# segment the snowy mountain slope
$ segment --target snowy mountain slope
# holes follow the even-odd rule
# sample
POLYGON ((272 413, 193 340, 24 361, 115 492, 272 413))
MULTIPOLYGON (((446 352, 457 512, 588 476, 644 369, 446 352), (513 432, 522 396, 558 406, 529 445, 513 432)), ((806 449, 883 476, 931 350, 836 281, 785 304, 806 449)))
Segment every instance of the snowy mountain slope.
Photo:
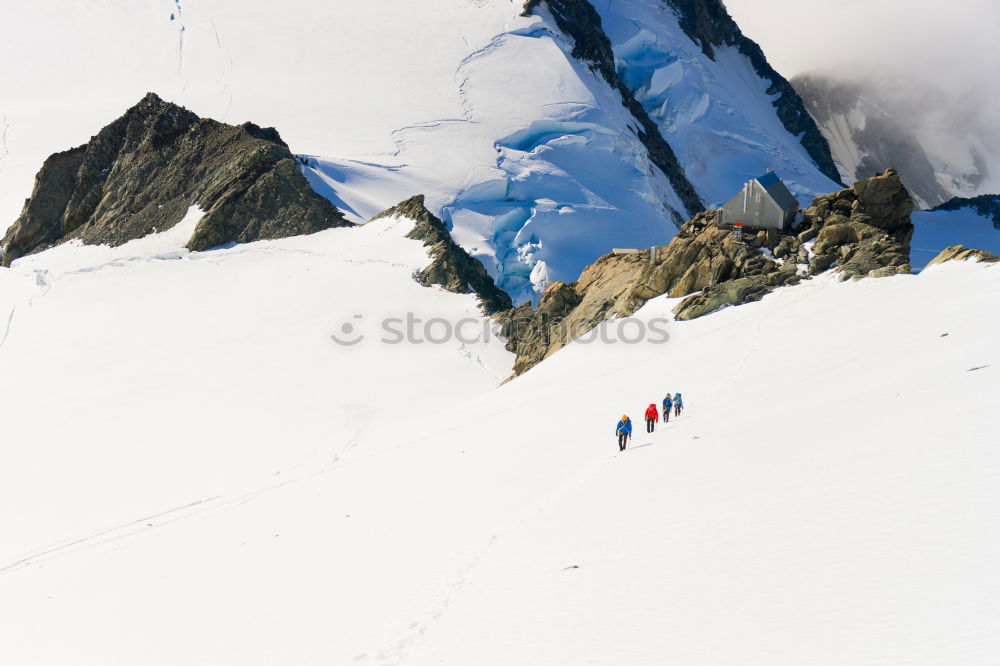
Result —
MULTIPOLYGON (((38 165, 47 154, 80 142, 150 88, 203 114, 224 120, 249 118, 278 127, 294 151, 326 155, 366 155, 358 161, 331 160, 336 166, 318 173, 305 170, 314 184, 357 221, 421 191, 450 224, 456 218, 462 245, 486 258, 495 257, 494 274, 504 271, 503 286, 528 296, 546 277, 545 261, 557 255, 565 258, 552 271, 566 279, 616 241, 647 246, 673 234, 672 218, 663 205, 680 206, 665 179, 648 162, 618 99, 582 65, 566 58, 569 47, 544 32, 539 20, 520 17, 520 5, 506 0, 414 3, 386 0, 346 11, 317 2, 291 10, 260 2, 243 3, 238 11, 222 2, 184 8, 182 18, 168 2, 161 17, 153 11, 103 2, 67 6, 61 21, 76 25, 99 23, 91 33, 75 30, 66 35, 67 50, 92 51, 92 39, 114 44, 113 33, 143 36, 153 47, 142 50, 114 82, 99 71, 74 71, 76 79, 45 69, 45 91, 24 72, 13 78, 11 88, 26 108, 11 118, 15 168, 0 189, 9 197, 1 207, 13 219, 38 165), (60 106, 50 87, 69 97, 86 87, 110 104, 81 108, 72 122, 32 115, 34 108, 60 106), (331 67, 331 59, 358 61, 355 67, 331 67), (48 126, 61 121, 60 133, 42 138, 48 126), (332 48, 320 35, 338 35, 332 48), (424 26, 415 39, 410 28, 414 24, 424 26), (259 94, 268 84, 277 88, 267 96, 259 94), (168 45, 178 50, 167 61, 168 45)), ((53 12, 17 8, 13 17, 27 34, 52 29, 53 12)), ((10 56, 26 44, 14 39, 10 56)))
MULTIPOLYGON (((405 221, 379 220, 363 227, 194 255, 161 245, 90 258, 70 247, 32 257, 3 273, 5 299, 17 305, 11 333, 1 348, 6 439, 32 445, 9 448, 2 474, 0 588, 1 657, 9 663, 370 663, 374 664, 649 663, 989 664, 999 646, 991 622, 998 609, 1000 532, 992 511, 997 501, 996 418, 989 404, 997 389, 996 312, 981 305, 1000 295, 1000 269, 968 263, 938 265, 920 275, 847 283, 819 279, 692 322, 671 323, 666 344, 573 344, 519 380, 493 388, 511 361, 494 342, 469 346, 381 345, 371 336, 356 347, 336 347, 327 338, 343 320, 369 326, 404 303, 423 316, 476 317, 474 299, 417 287, 410 275, 426 259, 419 245, 400 238, 405 221), (611 429, 622 410, 633 416, 668 390, 684 392, 687 412, 651 436, 637 430, 628 453, 616 455, 611 429), (789 350, 788 339, 811 341, 800 351, 789 350)), ((657 298, 632 318, 609 324, 611 331, 664 317, 676 302, 657 298)))
POLYGON ((396 133, 398 150, 381 178, 375 165, 313 159, 310 179, 344 209, 362 215, 379 207, 367 184, 382 181, 395 198, 404 192, 404 183, 428 193, 430 203, 452 227, 456 239, 493 269, 495 278, 519 301, 536 298, 548 280, 572 281, 586 265, 611 246, 642 247, 663 242, 674 232, 670 225, 693 211, 673 179, 675 175, 702 200, 721 204, 750 177, 776 167, 803 202, 838 186, 820 172, 804 146, 783 125, 767 92, 773 84, 761 78, 746 55, 735 46, 719 46, 711 58, 681 29, 679 16, 658 2, 611 3, 599 14, 584 2, 528 3, 535 22, 519 25, 495 38, 491 46, 473 54, 457 73, 466 111, 464 122, 443 119, 396 133), (659 162, 648 138, 647 129, 666 139, 669 158, 659 162), (618 63, 602 62, 600 45, 610 37, 618 63), (469 171, 467 155, 477 144, 482 150, 481 161, 469 171), (675 152, 683 175, 674 174, 669 163, 675 152), (435 164, 432 180, 427 177, 429 162, 435 164), (451 167, 455 173, 442 179, 442 170, 451 167), (630 109, 635 100, 642 118, 630 109))
POLYGON ((14 221, 38 168, 47 155, 81 143, 151 90, 206 117, 232 123, 247 121, 278 128, 294 151, 337 156, 392 151, 392 131, 419 121, 462 116, 461 98, 454 83, 455 68, 469 53, 487 45, 519 9, 505 0, 380 0, 368 3, 335 3, 307 0, 290 5, 254 0, 234 4, 223 0, 130 2, 115 0, 69 0, 55 4, 6 3, 0 43, 0 130, 0 220, 14 221))
MULTIPOLYGON (((822 173, 814 158, 803 144, 803 137, 790 133, 774 104, 781 94, 796 94, 783 80, 787 93, 768 93, 778 83, 764 77, 740 43, 756 48, 730 20, 715 19, 737 33, 722 39, 710 30, 705 39, 715 38, 715 43, 697 43, 683 27, 685 13, 659 0, 622 0, 612 3, 595 3, 614 48, 618 73, 652 117, 677 154, 685 172, 709 206, 723 204, 749 179, 771 168, 778 172, 804 205, 815 196, 837 189, 837 184, 822 173)), ((824 144, 822 151, 826 161, 829 153, 824 144)), ((716 7, 726 19, 724 7, 716 7)))
MULTIPOLYGON (((175 227, 113 248, 68 243, 0 269, 0 398, 5 446, 0 480, 0 664, 546 664, 993 665, 1000 608, 997 415, 1000 266, 953 261, 913 274, 843 283, 828 274, 686 323, 671 320, 677 299, 653 298, 632 317, 614 319, 506 385, 514 360, 472 296, 419 286, 429 248, 406 237, 415 222, 395 213, 360 226, 203 252, 183 249, 203 212, 193 207, 175 227), (638 422, 629 452, 614 450, 613 425, 623 410, 635 419, 668 390, 684 392, 687 412, 648 436, 638 422)), ((645 126, 607 76, 573 55, 580 41, 560 29, 547 1, 525 18, 520 0, 381 0, 367 3, 72 0, 5 6, 0 56, 0 206, 13 219, 43 157, 85 139, 149 89, 209 117, 278 126, 314 187, 359 221, 418 192, 521 301, 615 245, 665 244, 685 200, 651 157, 645 126)), ((833 190, 776 113, 754 64, 731 48, 697 39, 681 15, 642 0, 581 4, 600 11, 622 80, 660 127, 702 198, 775 161, 801 197, 833 190)))
POLYGON ((549 280, 571 281, 585 265, 614 245, 648 246, 669 238, 687 211, 662 172, 651 164, 642 143, 635 135, 637 123, 623 106, 618 92, 570 55, 573 43, 537 18, 515 18, 510 29, 497 35, 486 48, 471 53, 459 66, 454 76, 464 104, 462 117, 422 123, 394 133, 398 152, 379 166, 319 158, 310 161, 310 179, 331 190, 347 211, 363 215, 383 205, 382 188, 396 196, 407 186, 426 195, 429 204, 451 228, 456 240, 485 263, 500 285, 518 301, 535 298, 549 280))
MULTIPOLYGON (((170 0, 143 6, 109 0, 73 0, 57 9, 18 5, 7 10, 5 25, 17 27, 0 48, 5 93, 0 108, 7 130, 0 172, 0 218, 14 219, 39 165, 48 154, 80 143, 150 89, 206 117, 277 127, 294 152, 311 155, 303 169, 313 186, 357 222, 413 194, 424 193, 433 211, 447 221, 461 245, 484 261, 496 279, 519 301, 533 299, 548 280, 568 280, 611 246, 644 247, 669 240, 676 224, 704 202, 722 202, 745 178, 775 167, 804 198, 833 189, 779 119, 767 82, 758 76, 747 57, 721 45, 710 60, 683 30, 674 11, 640 0, 600 8, 624 80, 639 100, 642 120, 589 59, 575 56, 578 39, 560 30, 547 2, 521 17, 523 3, 506 0, 389 0, 343 6, 311 0, 289 7, 253 0, 235 6, 216 0, 191 5, 170 0), (77 56, 65 67, 38 48, 37 33, 77 56), (681 163, 673 170, 665 155, 675 151, 681 163), (60 110, 73 103, 71 119, 60 110)), ((595 19, 585 27, 604 39, 600 19, 587 2, 575 2, 595 19)))
POLYGON ((225 494, 231 496, 282 482, 329 463, 353 444, 358 432, 385 410, 401 419, 495 386, 509 374, 512 360, 500 341, 474 342, 482 322, 476 298, 422 287, 411 277, 430 261, 421 242, 402 237, 414 224, 394 218, 383 219, 359 229, 193 254, 183 248, 201 213, 194 209, 173 229, 113 248, 72 243, 19 261, 0 274, 0 311, 7 326, 0 352, 4 378, 0 396, 7 440, 31 445, 8 448, 0 480, 5 536, 0 545, 3 567, 29 550, 42 549, 66 536, 69 541, 106 527, 225 494), (404 317, 408 311, 425 321, 436 315, 467 322, 467 344, 388 346, 367 343, 340 347, 329 336, 334 333, 349 342, 369 327, 368 336, 388 335, 374 325, 389 315, 404 317), (449 385, 423 389, 426 377, 439 377, 449 385), (108 477, 96 483, 86 469, 105 469, 108 477))

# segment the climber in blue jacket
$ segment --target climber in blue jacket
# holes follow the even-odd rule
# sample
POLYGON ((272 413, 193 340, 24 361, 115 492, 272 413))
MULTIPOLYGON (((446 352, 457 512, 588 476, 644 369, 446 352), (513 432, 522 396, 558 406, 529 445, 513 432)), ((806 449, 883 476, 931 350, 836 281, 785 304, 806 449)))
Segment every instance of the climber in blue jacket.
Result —
POLYGON ((673 400, 675 411, 675 416, 679 416, 682 412, 684 407, 681 394, 679 392, 674 395, 673 400))
POLYGON ((673 404, 670 392, 668 392, 662 403, 663 415, 663 419, 664 423, 669 422, 670 415, 672 408, 673 404))
POLYGON ((618 437, 619 451, 625 451, 627 440, 631 437, 632 427, 631 421, 627 415, 623 415, 618 423, 617 423, 615 432, 618 437))

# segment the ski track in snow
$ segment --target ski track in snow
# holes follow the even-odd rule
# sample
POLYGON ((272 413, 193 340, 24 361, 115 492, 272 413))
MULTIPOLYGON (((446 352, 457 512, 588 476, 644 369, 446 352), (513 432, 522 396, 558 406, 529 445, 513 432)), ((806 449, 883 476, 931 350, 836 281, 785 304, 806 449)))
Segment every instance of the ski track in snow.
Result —
POLYGON ((330 472, 342 461, 342 456, 357 446, 364 432, 372 421, 372 413, 362 405, 347 405, 344 409, 353 410, 348 426, 350 433, 347 437, 346 442, 332 458, 314 468, 303 468, 302 464, 289 467, 289 470, 302 469, 297 475, 229 498, 217 495, 197 500, 150 515, 99 530, 81 537, 77 537, 45 546, 6 564, 0 564, 0 575, 5 575, 21 568, 40 564, 55 558, 145 535, 153 528, 162 528, 181 521, 214 516, 244 505, 272 492, 330 472))
POLYGON ((16 307, 12 307, 9 314, 7 319, 6 326, 3 337, 0 340, 0 348, 5 343, 10 333, 12 324, 16 309, 16 307))
MULTIPOLYGON (((27 555, 13 562, 0 566, 0 575, 7 573, 19 568, 39 563, 56 556, 74 553, 85 549, 99 546, 126 538, 155 525, 150 522, 186 511, 212 501, 219 498, 208 498, 199 500, 155 514, 133 520, 126 523, 106 528, 83 537, 70 541, 47 546, 36 552, 27 555)), ((159 524, 169 524, 178 518, 171 518, 159 524)))
MULTIPOLYGON (((440 595, 439 600, 430 607, 426 614, 411 622, 402 636, 394 640, 391 648, 379 652, 377 656, 383 666, 398 666, 403 663, 409 651, 427 632, 436 621, 445 615, 472 581, 474 573, 505 535, 513 533, 547 510, 566 500, 595 480, 608 465, 624 452, 620 452, 600 459, 574 480, 557 489, 517 515, 493 534, 488 537, 482 545, 467 556, 462 564, 456 568, 440 595)), ((650 442, 633 448, 642 448, 653 444, 650 442)), ((355 658, 359 660, 368 655, 359 655, 355 658)))
MULTIPOLYGON (((30 307, 34 304, 37 298, 41 298, 48 294, 51 289, 52 285, 48 278, 48 272, 42 268, 35 271, 35 285, 39 290, 31 295, 26 302, 26 306, 30 307)), ((8 316, 4 333, 0 341, 0 348, 5 344, 13 329, 13 322, 17 307, 13 306, 8 316)))
MULTIPOLYGON (((808 298, 814 297, 816 292, 809 293, 804 290, 796 290, 786 286, 777 288, 762 299, 768 306, 766 314, 759 319, 755 327, 754 333, 739 361, 733 368, 726 382, 731 382, 740 376, 752 355, 757 351, 759 343, 767 327, 768 322, 773 315, 782 310, 778 306, 779 301, 786 305, 808 298)), ((826 290, 836 279, 833 269, 816 276, 811 277, 808 281, 816 284, 819 290, 826 290)), ((731 327, 736 326, 740 323, 735 321, 729 324, 722 326, 717 330, 725 330, 731 327)), ((726 306, 725 309, 738 306, 726 306)))
POLYGON ((456 350, 461 356, 468 359, 477 365, 493 377, 495 381, 499 382, 503 380, 504 378, 496 374, 495 372, 481 356, 467 348, 466 343, 460 343, 456 350))
POLYGON ((5 114, 0 122, 0 171, 2 171, 2 163, 8 156, 10 152, 8 144, 10 125, 5 114))
MULTIPOLYGON (((378 661, 385 666, 398 666, 406 657, 408 651, 428 630, 434 622, 446 613, 471 580, 473 572, 488 554, 497 541, 497 536, 492 536, 478 549, 452 575, 451 580, 447 583, 439 601, 420 619, 412 621, 404 634, 395 640, 389 648, 384 649, 377 654, 378 661)), ((357 655, 356 660, 364 659, 367 655, 357 655)))
POLYGON ((222 44, 219 35, 214 19, 210 18, 210 23, 212 28, 216 43, 219 48, 222 48, 222 44))
MULTIPOLYGON (((285 473, 283 479, 228 496, 218 494, 98 530, 83 536, 73 536, 29 552, 6 564, 0 564, 0 575, 74 553, 112 543, 119 543, 148 534, 151 528, 160 528, 193 518, 206 518, 232 510, 280 489, 386 452, 382 451, 345 461, 344 456, 356 447, 375 416, 364 403, 343 406, 347 419, 338 439, 342 442, 332 455, 321 455, 319 460, 291 465, 275 474, 285 473)), ((73 265, 52 271, 37 267, 21 274, 33 280, 36 291, 27 298, 28 307, 49 293, 55 284, 68 278, 85 276, 110 269, 125 270, 146 264, 167 261, 195 262, 221 265, 235 257, 252 255, 267 256, 294 255, 321 258, 334 265, 381 266, 405 272, 409 280, 418 269, 411 264, 375 256, 356 258, 337 256, 302 248, 274 246, 266 243, 250 243, 201 252, 192 252, 184 248, 160 251, 145 255, 138 252, 91 263, 73 265)), ((459 343, 454 349, 456 353, 499 381, 497 374, 479 354, 459 343)), ((403 234, 408 226, 397 220, 388 228, 376 231, 376 243, 392 242, 390 236, 403 234)), ((6 329, 0 343, 2 347, 12 331, 12 324, 17 307, 13 307, 8 316, 6 329)), ((186 236, 184 230, 177 226, 158 235, 165 238, 175 230, 186 236)), ((62 258, 67 258, 67 246, 52 250, 62 258)), ((365 234, 364 227, 358 227, 341 233, 365 234)), ((108 250, 103 246, 80 246, 81 250, 108 250)), ((138 244, 155 240, 156 234, 132 242, 138 244)), ((405 245, 419 246, 419 241, 408 240, 405 245)), ((49 256, 43 253, 35 260, 49 256)), ((192 219, 200 217, 200 211, 192 219)))

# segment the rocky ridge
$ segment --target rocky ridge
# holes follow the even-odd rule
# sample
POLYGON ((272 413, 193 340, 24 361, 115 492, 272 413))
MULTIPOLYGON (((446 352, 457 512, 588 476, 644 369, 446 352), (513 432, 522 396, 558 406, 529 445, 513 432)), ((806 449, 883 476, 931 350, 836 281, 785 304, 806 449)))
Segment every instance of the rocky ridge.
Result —
POLYGON ((486 315, 512 309, 513 305, 509 295, 497 286, 480 261, 471 256, 454 241, 443 222, 425 207, 424 196, 420 193, 374 216, 372 220, 388 217, 404 217, 415 221, 415 226, 405 237, 422 241, 433 261, 415 276, 416 281, 427 287, 436 285, 455 293, 475 293, 479 297, 481 307, 486 315))
POLYGON ((927 267, 951 261, 965 261, 972 260, 977 262, 990 263, 1000 262, 1000 257, 991 253, 980 250, 966 248, 961 245, 955 245, 944 249, 933 259, 928 263, 927 267))
POLYGON ((1000 230, 1000 195, 981 195, 975 197, 967 198, 955 197, 931 210, 936 211, 953 211, 960 210, 964 208, 970 208, 976 211, 980 216, 990 218, 995 229, 1000 230))
POLYGON ((756 301, 777 287, 790 285, 833 268, 842 279, 886 276, 911 272, 908 258, 913 226, 910 220, 913 204, 895 169, 891 170, 841 191, 816 198, 803 212, 801 221, 786 234, 775 230, 759 231, 737 241, 730 227, 718 224, 716 211, 703 211, 684 224, 668 246, 656 249, 655 259, 647 252, 605 255, 586 268, 575 283, 551 282, 541 296, 536 310, 529 303, 496 316, 511 351, 516 352, 515 375, 527 370, 597 324, 612 317, 632 315, 650 299, 664 295, 683 299, 674 310, 677 320, 693 319, 730 305, 756 301))
POLYGON ((90 244, 118 245, 173 226, 183 218, 190 206, 197 205, 205 212, 187 244, 188 249, 203 250, 228 243, 280 238, 350 225, 335 206, 312 190, 277 131, 248 123, 236 127, 204 118, 151 93, 83 145, 48 157, 37 175, 33 190, 21 214, 2 240, 2 264, 7 266, 20 257, 74 238, 90 244))

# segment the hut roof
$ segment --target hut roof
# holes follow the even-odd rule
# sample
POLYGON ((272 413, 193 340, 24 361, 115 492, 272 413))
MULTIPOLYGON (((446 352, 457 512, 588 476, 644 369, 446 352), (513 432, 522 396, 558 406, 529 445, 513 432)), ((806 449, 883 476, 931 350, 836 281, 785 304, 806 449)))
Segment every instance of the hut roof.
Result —
POLYGON ((785 211, 798 209, 799 205, 795 198, 777 175, 773 172, 768 172, 755 179, 768 193, 775 202, 785 211))

